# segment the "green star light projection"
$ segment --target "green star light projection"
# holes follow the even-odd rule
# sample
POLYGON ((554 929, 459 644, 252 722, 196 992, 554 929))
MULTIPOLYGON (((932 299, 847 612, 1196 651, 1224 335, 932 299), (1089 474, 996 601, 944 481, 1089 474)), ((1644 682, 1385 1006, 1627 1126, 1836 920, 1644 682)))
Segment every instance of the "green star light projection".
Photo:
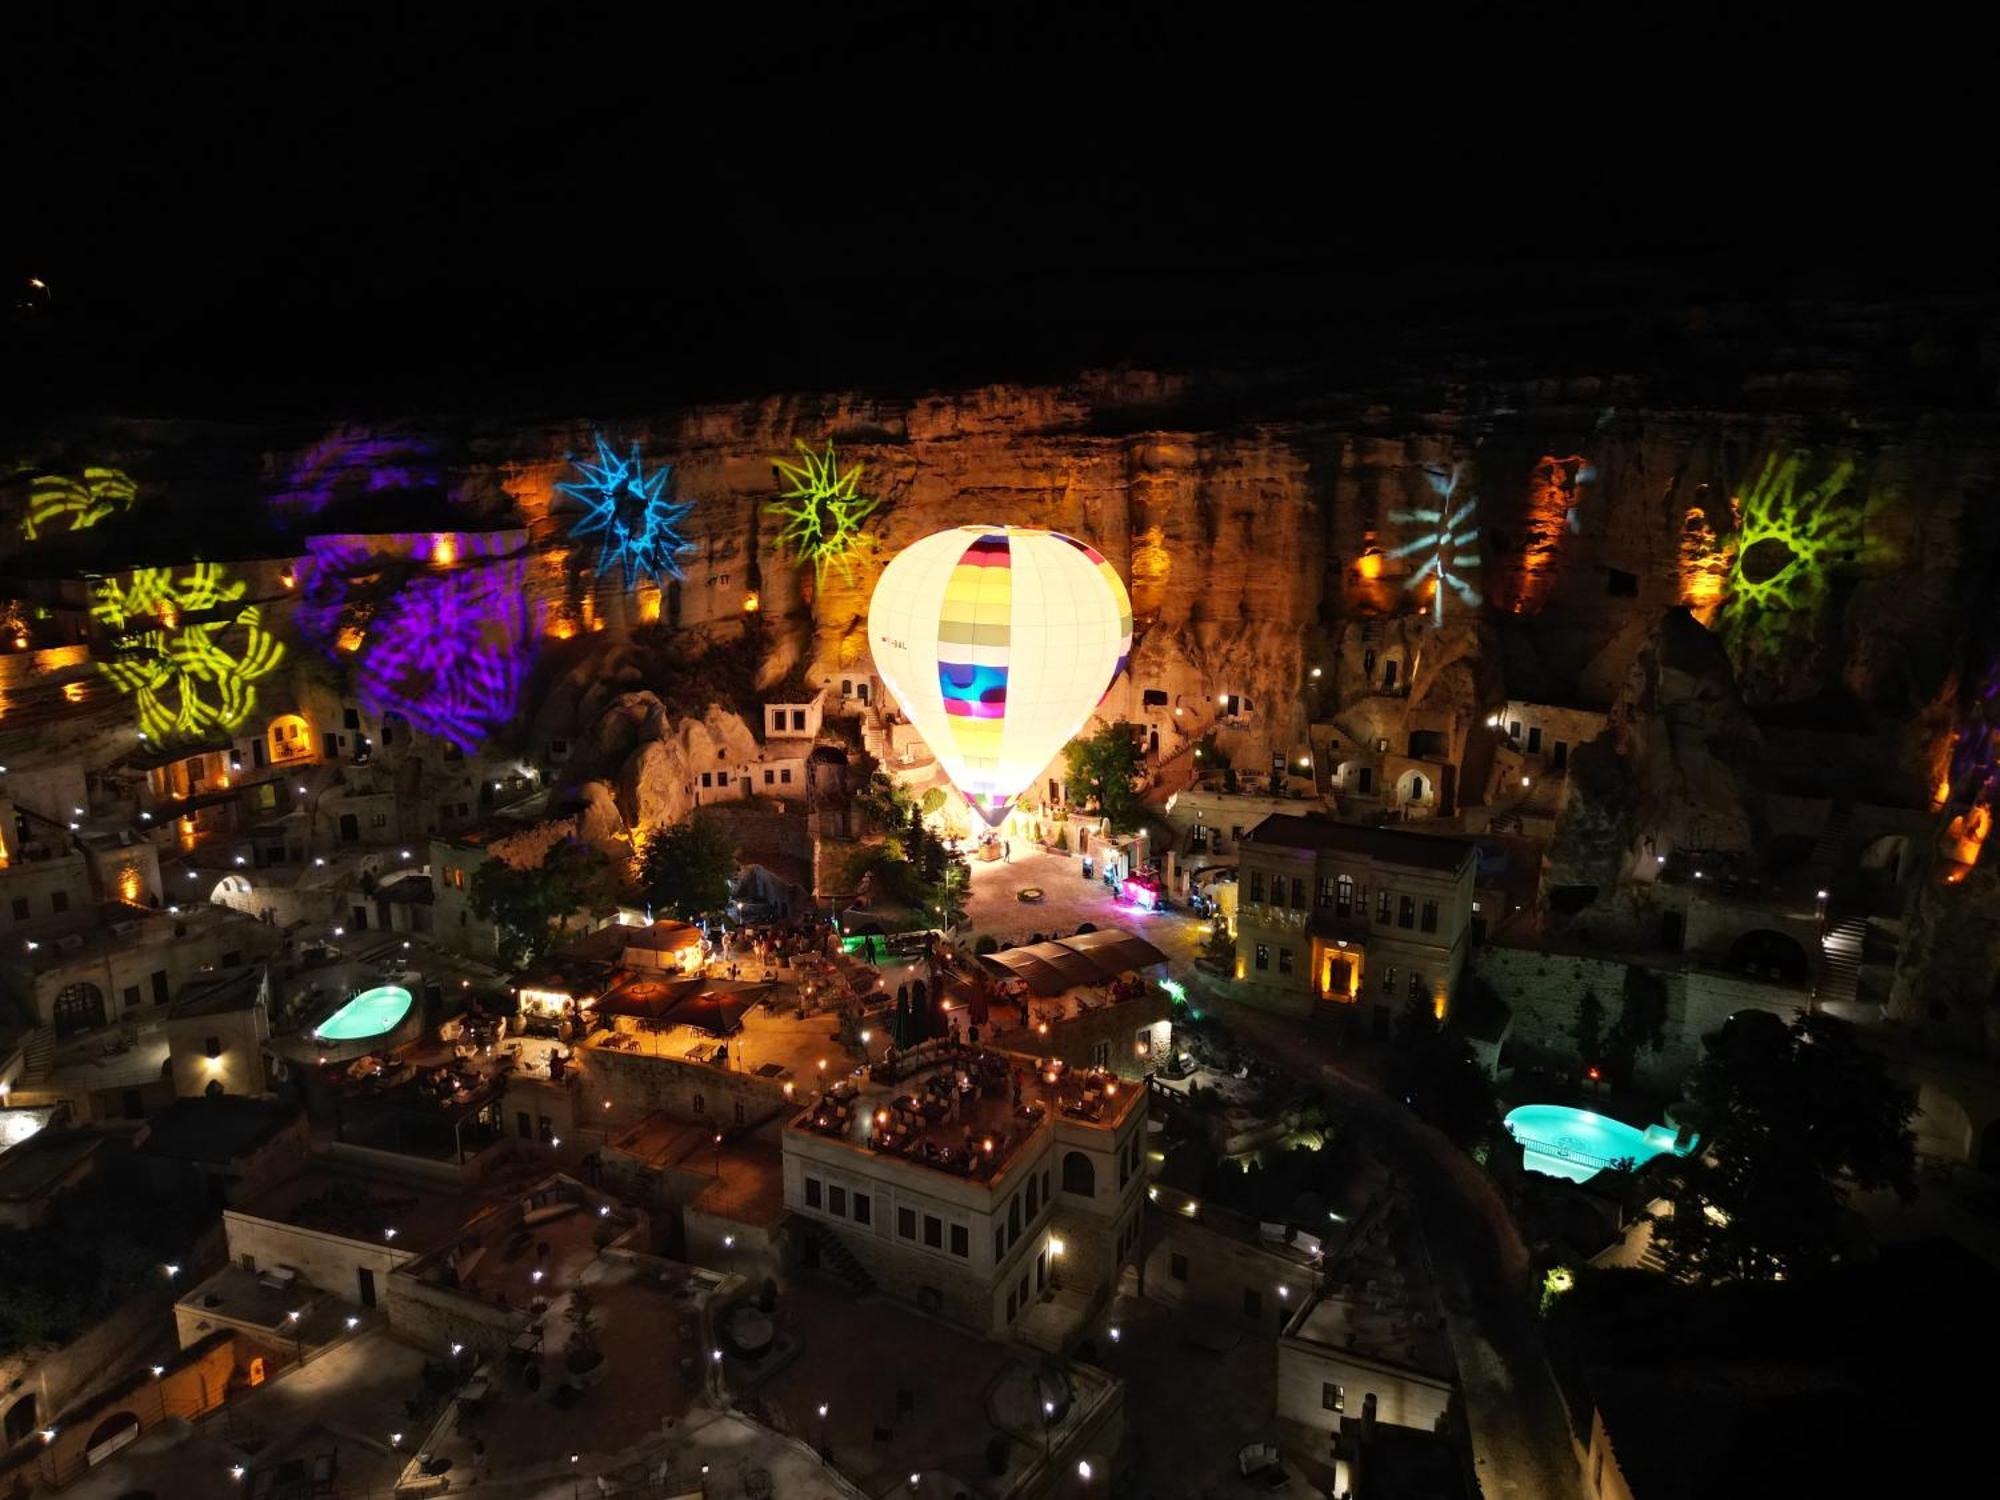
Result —
POLYGON ((167 568, 138 568, 123 582, 111 577, 98 583, 90 613, 112 634, 117 655, 98 666, 112 685, 135 699, 140 729, 151 738, 165 740, 236 730, 257 705, 256 682, 277 668, 286 651, 264 625, 259 604, 238 604, 248 590, 244 580, 230 578, 220 565, 196 562, 180 575, 167 568))
POLYGON ((812 563, 816 585, 822 582, 828 563, 837 563, 851 581, 851 555, 861 539, 861 522, 879 507, 880 501, 857 493, 863 465, 857 463, 842 472, 833 445, 829 440, 823 454, 815 453, 802 439, 794 442, 803 462, 773 459, 774 470, 787 485, 766 511, 783 522, 778 545, 789 548, 797 564, 812 563))
POLYGON ((1795 624, 1815 621, 1829 597, 1832 566, 1855 560, 1863 546, 1864 501, 1848 494, 1856 466, 1852 460, 1841 459, 1817 482, 1801 487, 1801 477, 1811 455, 1799 450, 1788 455, 1770 454, 1752 484, 1737 499, 1737 531, 1734 541, 1734 561, 1725 588, 1720 622, 1725 640, 1738 659, 1761 648, 1776 646, 1795 624))

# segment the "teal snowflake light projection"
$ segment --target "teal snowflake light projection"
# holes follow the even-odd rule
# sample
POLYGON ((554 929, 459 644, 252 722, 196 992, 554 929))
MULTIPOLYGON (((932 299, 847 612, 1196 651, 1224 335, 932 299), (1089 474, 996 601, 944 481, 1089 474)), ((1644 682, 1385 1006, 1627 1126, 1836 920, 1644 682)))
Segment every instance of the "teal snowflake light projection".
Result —
POLYGON ((766 510, 784 522, 779 535, 779 546, 790 548, 797 563, 813 565, 816 584, 822 582, 827 565, 836 562, 851 580, 851 554, 860 541, 862 521, 879 507, 880 501, 857 493, 863 466, 858 463, 842 472, 831 441, 822 454, 814 452, 802 439, 794 443, 803 462, 773 459, 774 470, 787 485, 766 510))
POLYGON ((1482 603, 1481 595, 1463 575, 1481 566, 1476 544, 1479 530, 1473 519, 1477 503, 1476 495, 1454 506, 1462 471, 1456 466, 1447 474, 1427 470, 1428 481, 1439 498, 1436 505, 1391 513, 1393 521, 1427 527, 1420 536, 1387 554, 1394 559, 1428 553, 1424 563, 1404 581, 1405 592, 1415 592, 1426 578, 1434 578, 1434 623, 1441 626, 1447 587, 1472 608, 1482 603))
POLYGON ((672 498, 671 465, 662 465, 647 474, 637 441, 631 445, 630 458, 620 458, 601 434, 594 434, 597 460, 570 459, 582 477, 555 485, 556 489, 582 503, 586 511, 572 526, 572 537, 596 540, 598 572, 621 566, 628 590, 643 578, 659 584, 685 577, 679 558, 695 548, 678 529, 694 505, 672 498))

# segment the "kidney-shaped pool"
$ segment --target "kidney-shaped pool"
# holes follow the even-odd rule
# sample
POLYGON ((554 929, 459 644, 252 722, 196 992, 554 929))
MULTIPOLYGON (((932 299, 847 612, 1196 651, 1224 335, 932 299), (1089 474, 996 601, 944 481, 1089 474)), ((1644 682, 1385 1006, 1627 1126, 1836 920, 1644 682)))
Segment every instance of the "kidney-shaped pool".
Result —
POLYGON ((1504 1118, 1506 1129, 1524 1149, 1524 1167, 1544 1174, 1582 1183, 1606 1168, 1624 1165, 1634 1168, 1665 1152, 1686 1155, 1699 1143, 1691 1133, 1682 1141, 1672 1127, 1656 1124, 1642 1130, 1614 1119, 1574 1107, 1548 1104, 1518 1106, 1504 1118))
POLYGON ((323 1041, 336 1042, 367 1040, 392 1031, 403 1021, 411 1008, 412 997, 408 989, 395 985, 383 985, 366 990, 351 998, 316 1028, 314 1034, 323 1041))

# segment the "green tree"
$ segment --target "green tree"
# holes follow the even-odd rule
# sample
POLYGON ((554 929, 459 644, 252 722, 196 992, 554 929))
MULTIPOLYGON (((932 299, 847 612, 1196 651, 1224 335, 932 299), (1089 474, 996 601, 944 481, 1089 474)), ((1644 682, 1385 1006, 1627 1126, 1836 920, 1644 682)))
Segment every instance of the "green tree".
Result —
POLYGON ((656 831, 645 841, 640 864, 640 883, 655 913, 667 913, 687 921, 724 908, 729 899, 729 882, 737 871, 739 851, 717 820, 698 811, 676 824, 656 831))
POLYGON ((568 920, 580 912, 602 917, 615 909, 623 893, 624 881, 619 868, 601 851, 572 837, 553 846, 538 867, 519 869, 498 859, 487 859, 474 874, 470 895, 473 913, 499 927, 502 960, 515 967, 533 960, 551 946, 568 920))
POLYGON ((1604 1006, 1593 990, 1587 989, 1579 1001, 1573 1034, 1581 1061, 1588 1067, 1599 1063, 1604 1041, 1603 1021, 1604 1006))
POLYGON ((1845 1209, 1851 1191, 1889 1187, 1907 1202, 1915 1196, 1914 1099, 1889 1079, 1878 1056, 1862 1048, 1852 1028, 1831 1016, 1801 1014, 1789 1024, 1765 1012, 1739 1015, 1704 1041, 1706 1054, 1690 1079, 1689 1092, 1703 1126, 1699 1149, 1682 1158, 1664 1154, 1655 1161, 1671 1211, 1655 1218, 1654 1241, 1669 1273, 1699 1282, 1796 1277, 1831 1265, 1841 1254, 1845 1209))
POLYGON ((1095 807, 1105 816, 1114 832, 1128 832, 1137 825, 1140 808, 1139 794, 1144 773, 1143 734, 1137 726, 1123 721, 1106 726, 1097 733, 1072 740, 1066 748, 1067 781, 1075 800, 1095 807))
POLYGON ((921 810, 925 816, 935 815, 945 806, 946 794, 943 788, 934 786, 924 792, 919 803, 921 810))
POLYGON ((932 924, 941 929, 955 928, 964 919, 970 881, 969 868, 962 859, 951 859, 944 864, 939 879, 930 883, 930 895, 926 905, 932 924))
POLYGON ((915 804, 909 794, 878 768, 853 797, 853 807, 860 812, 872 828, 888 837, 901 850, 915 804))
POLYGON ((1409 997, 1395 1024, 1385 1073, 1392 1088, 1419 1117, 1436 1126, 1460 1145, 1468 1147, 1485 1135, 1499 1119, 1492 1086, 1463 1037, 1437 1019, 1431 999, 1424 996, 1409 997))

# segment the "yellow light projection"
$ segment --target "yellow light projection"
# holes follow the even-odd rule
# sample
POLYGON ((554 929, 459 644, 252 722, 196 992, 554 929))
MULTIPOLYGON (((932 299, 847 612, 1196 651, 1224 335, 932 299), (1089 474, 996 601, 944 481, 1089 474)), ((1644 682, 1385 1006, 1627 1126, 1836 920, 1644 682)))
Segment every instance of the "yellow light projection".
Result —
POLYGON ((127 580, 105 579, 98 584, 90 613, 112 635, 118 655, 98 665, 117 689, 136 698, 140 729, 158 740, 192 736, 238 728, 256 706, 256 682, 277 668, 285 649, 263 625, 260 605, 240 604, 248 586, 217 564, 195 563, 179 574, 168 568, 136 569, 127 580))
POLYGON ((57 475, 41 475, 32 480, 28 505, 21 524, 25 540, 35 541, 52 531, 73 532, 86 531, 120 510, 129 510, 137 496, 137 485, 121 470, 105 467, 86 467, 80 479, 57 475))

